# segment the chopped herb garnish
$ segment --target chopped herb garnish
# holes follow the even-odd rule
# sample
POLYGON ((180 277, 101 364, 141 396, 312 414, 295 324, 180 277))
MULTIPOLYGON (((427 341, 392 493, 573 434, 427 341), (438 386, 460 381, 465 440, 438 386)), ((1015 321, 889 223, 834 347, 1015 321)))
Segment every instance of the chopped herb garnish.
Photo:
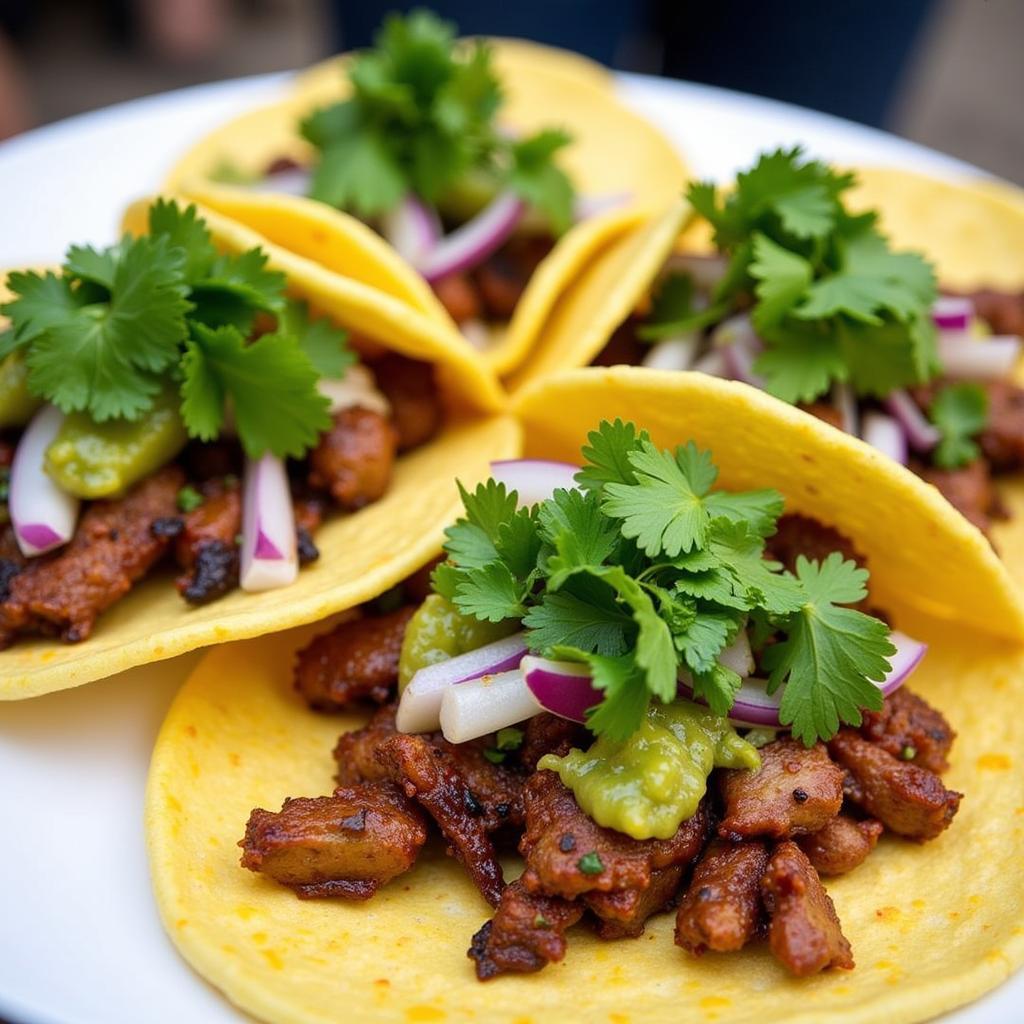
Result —
POLYGON ((641 336, 653 339, 714 323, 733 313, 747 310, 765 349, 753 366, 771 393, 789 402, 809 402, 828 392, 834 382, 849 382, 859 396, 884 396, 894 389, 924 382, 937 368, 935 330, 929 313, 937 292, 933 270, 920 254, 893 251, 877 226, 875 213, 851 214, 844 205, 844 195, 855 183, 855 177, 805 158, 799 148, 765 153, 751 170, 738 175, 734 190, 722 195, 710 181, 691 185, 687 194, 694 208, 714 228, 714 242, 729 262, 706 310, 695 308, 691 284, 670 276, 657 293, 651 317, 641 336))
POLYGON ((945 469, 956 469, 967 465, 979 457, 980 449, 975 439, 986 428, 988 417, 988 402, 986 391, 977 383, 958 383, 944 387, 936 396, 929 410, 930 419, 941 433, 941 439, 933 453, 933 462, 939 467, 945 469))
POLYGON ((434 573, 434 586, 464 613, 488 621, 522 619, 530 649, 550 657, 586 662, 603 699, 589 712, 587 725, 596 733, 623 740, 640 725, 651 699, 675 700, 679 673, 688 675, 696 695, 722 716, 731 709, 742 678, 717 660, 741 630, 752 624, 751 636, 776 639, 762 654, 762 666, 771 673, 771 689, 786 685, 781 706, 781 721, 807 744, 833 736, 841 723, 860 724, 862 708, 880 709, 882 698, 876 682, 884 678, 893 650, 885 623, 850 607, 864 598, 867 572, 835 552, 819 563, 800 559, 793 574, 765 556, 765 543, 783 509, 783 496, 772 490, 732 492, 713 489, 718 475, 710 454, 690 443, 670 452, 658 449, 646 434, 618 420, 590 433, 576 491, 560 490, 531 510, 517 509, 517 496, 493 479, 463 494, 466 515, 446 531, 449 560, 434 573))
POLYGON ((900 756, 902 760, 909 761, 913 760, 917 755, 917 749, 912 745, 906 745, 901 749, 900 756))
POLYGON ((389 15, 375 39, 373 48, 358 54, 345 70, 352 90, 348 99, 316 111, 301 124, 302 135, 320 152, 311 187, 312 197, 368 218, 390 211, 410 192, 428 203, 436 203, 472 172, 492 182, 495 189, 510 188, 547 217, 555 231, 564 231, 571 223, 573 187, 553 157, 570 139, 561 131, 543 130, 529 137, 510 139, 495 123, 503 98, 493 67, 491 50, 483 40, 457 43, 455 27, 427 11, 417 10, 407 16, 389 15))
POLYGON ((577 866, 582 873, 590 875, 595 875, 599 874, 604 870, 604 866, 599 854, 595 851, 591 851, 586 854, 577 861, 577 866))
POLYGON ((102 249, 72 246, 59 273, 13 272, 7 280, 14 297, 0 311, 11 318, 11 327, 0 335, 0 360, 14 350, 24 351, 29 391, 68 412, 82 411, 98 422, 114 419, 138 421, 171 380, 181 388, 181 415, 189 436, 210 441, 222 429, 227 399, 233 404, 240 441, 248 455, 302 456, 330 424, 329 402, 316 388, 319 376, 340 376, 355 357, 345 347, 344 334, 321 320, 310 321, 304 305, 284 299, 285 276, 267 268, 267 258, 258 248, 236 255, 218 253, 210 233, 193 206, 183 208, 173 201, 158 200, 149 210, 149 234, 102 249), (276 330, 261 332, 263 318, 276 323, 276 330))
POLYGON ((547 918, 542 913, 537 913, 533 920, 533 927, 537 929, 549 929, 551 926, 547 918))
POLYGON ((524 738, 524 730, 514 727, 507 727, 498 731, 496 735, 496 745, 499 750, 504 751, 510 751, 518 749, 522 745, 524 738))
POLYGON ((185 485, 178 492, 176 498, 176 504, 179 511, 186 514, 192 512, 204 503, 204 497, 193 485, 185 485))
POLYGON ((483 753, 484 757, 491 763, 496 765, 504 763, 507 757, 507 753, 499 749, 493 748, 484 748, 483 753))

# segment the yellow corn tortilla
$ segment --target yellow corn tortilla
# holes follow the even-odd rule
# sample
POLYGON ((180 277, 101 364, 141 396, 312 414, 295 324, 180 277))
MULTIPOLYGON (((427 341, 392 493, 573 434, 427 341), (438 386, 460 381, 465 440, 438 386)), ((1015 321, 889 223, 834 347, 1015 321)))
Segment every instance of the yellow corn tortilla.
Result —
MULTIPOLYGON (((294 652, 317 631, 315 627, 216 649, 201 663, 173 704, 156 744, 148 783, 145 825, 156 897, 167 932, 195 970, 247 1013, 276 1024, 397 1024, 478 1020, 503 1024, 546 1024, 555 1014, 573 1022, 758 1024, 784 1018, 797 1024, 906 1024, 961 1005, 993 987, 1024 961, 1024 931, 1018 922, 1024 879, 1017 868, 1024 848, 1024 776, 1018 764, 1024 745, 1024 655, 1001 639, 958 630, 913 608, 909 600, 946 570, 951 577, 943 592, 961 615, 1020 638, 1022 613, 1002 568, 914 481, 894 479, 882 463, 816 432, 783 405, 707 377, 588 369, 542 384, 523 398, 527 451, 536 456, 576 459, 586 430, 606 416, 629 416, 667 445, 692 437, 712 446, 726 486, 777 486, 803 510, 827 518, 842 497, 870 508, 837 522, 871 558, 876 575, 904 586, 886 606, 902 627, 933 644, 912 685, 947 714, 959 734, 946 783, 968 794, 950 830, 925 847, 886 837, 860 869, 827 883, 856 956, 858 969, 794 981, 761 945, 730 955, 688 956, 672 944, 673 915, 656 916, 641 939, 602 943, 582 926, 571 931, 567 959, 538 973, 479 984, 465 955, 471 936, 491 914, 462 869, 436 847, 426 850, 414 869, 364 904, 331 899, 299 901, 289 890, 239 867, 237 842, 252 807, 278 808, 287 796, 326 794, 333 788, 331 751, 338 733, 363 724, 358 715, 327 716, 310 712, 290 687, 294 652), (888 528, 871 510, 891 520, 899 506, 905 530, 888 528), (900 574, 930 565, 926 583, 900 574), (976 614, 975 601, 984 603, 990 618, 976 614)), ((514 878, 519 864, 509 857, 505 874, 514 878)))
MULTIPOLYGON (((206 209, 200 209, 219 248, 241 252, 259 244, 269 256, 269 267, 286 272, 291 292, 307 300, 315 314, 326 315, 371 342, 418 359, 434 362, 449 424, 438 438, 399 460, 391 487, 381 500, 355 513, 332 515, 315 537, 322 557, 303 571, 289 588, 254 594, 236 591, 206 606, 190 607, 178 596, 168 573, 155 574, 98 618, 93 636, 78 645, 25 637, 0 655, 0 699, 21 699, 86 683, 122 670, 212 644, 271 632, 312 621, 365 600, 405 577, 440 545, 443 530, 460 505, 453 477, 483 478, 491 459, 516 456, 520 444, 517 424, 500 413, 505 400, 499 384, 462 339, 392 298, 385 299, 362 283, 346 281, 268 243, 252 231, 206 209)), ((126 230, 145 232, 147 203, 134 204, 125 217, 126 230)))

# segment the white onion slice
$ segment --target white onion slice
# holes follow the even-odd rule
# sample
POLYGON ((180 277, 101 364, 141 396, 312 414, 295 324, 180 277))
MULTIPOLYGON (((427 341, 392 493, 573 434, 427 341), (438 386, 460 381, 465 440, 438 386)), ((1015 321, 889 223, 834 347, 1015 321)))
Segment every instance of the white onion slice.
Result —
POLYGON ((725 378, 730 377, 725 357, 722 350, 713 348, 696 360, 691 367, 692 371, 725 378))
POLYGON ((491 475, 493 479, 504 484, 507 490, 517 492, 519 507, 529 507, 551 498, 556 489, 576 490, 575 474, 581 469, 578 465, 550 460, 532 459, 500 460, 491 463, 491 475))
POLYGON ((440 713, 441 732, 450 743, 462 743, 516 724, 534 716, 542 710, 526 683, 520 669, 472 680, 446 689, 443 694, 440 713))
POLYGON ((704 255, 685 253, 673 253, 668 258, 665 265, 667 271, 689 275, 698 289, 708 291, 714 288, 725 274, 728 262, 725 257, 717 255, 704 255))
POLYGON ((974 303, 968 298, 956 296, 941 296, 934 303, 932 309, 932 318, 935 326, 941 330, 967 331, 970 327, 975 315, 974 303))
POLYGON ((255 191, 304 197, 309 195, 311 184, 311 172, 309 168, 303 167, 296 167, 270 173, 252 186, 255 191))
POLYGON ((240 586, 247 592, 257 592, 291 585, 298 573, 294 512, 284 461, 268 453, 257 460, 247 459, 244 479, 240 586))
POLYGON ((317 383, 317 390, 330 401, 329 412, 333 414, 346 408, 359 407, 375 412, 386 417, 390 415, 391 407, 386 397, 377 389, 375 379, 371 371, 363 364, 356 364, 349 367, 342 378, 320 378, 317 383))
POLYGON ((938 338, 938 353, 940 362, 946 374, 956 377, 988 379, 1007 377, 1011 374, 1021 354, 1021 338, 1014 336, 995 336, 976 338, 966 333, 942 331, 938 338))
POLYGON ((745 677, 750 675, 754 670, 755 664, 746 628, 742 627, 733 643, 724 649, 717 659, 720 664, 745 677))
POLYGON ((442 235, 441 226, 436 213, 415 196, 409 193, 394 209, 385 214, 381 221, 382 234, 400 255, 415 266, 421 265, 438 243, 442 235))
POLYGON ((928 452, 940 441, 940 434, 937 428, 929 422, 909 393, 897 388, 884 400, 887 408, 900 424, 904 431, 910 447, 919 452, 928 452))
POLYGON ((631 201, 633 195, 629 192, 620 192, 588 196, 580 195, 575 198, 573 206, 573 217, 576 222, 583 221, 613 210, 623 207, 631 201))
POLYGON ((44 467, 45 454, 64 422, 64 415, 56 406, 46 405, 35 414, 25 429, 17 446, 10 471, 8 507, 18 546, 26 557, 36 557, 67 543, 75 533, 80 500, 61 489, 47 474, 44 467))
POLYGON ((894 417, 875 411, 869 411, 863 416, 862 438, 865 442, 900 464, 906 465, 908 457, 906 435, 902 427, 894 417))
POLYGON ((845 382, 838 382, 833 386, 832 401, 834 406, 840 415, 843 431, 856 437, 858 433, 858 412, 855 394, 851 386, 845 382))
POLYGON ((525 204, 519 196, 509 190, 501 193, 477 215, 443 238, 417 263, 417 267, 426 279, 431 282, 476 266, 502 245, 512 234, 525 212, 525 204))
POLYGON ((717 347, 727 347, 736 344, 743 344, 752 355, 758 354, 763 349, 763 344, 757 335, 748 314, 744 313, 738 313, 728 318, 715 327, 711 334, 712 344, 717 347))
POLYGON ((445 691, 455 685, 487 675, 502 673, 518 667, 527 650, 524 631, 512 635, 471 651, 420 669, 411 679, 401 695, 396 718, 396 727, 400 732, 411 733, 434 731, 439 727, 442 699, 445 691))
POLYGON ((667 338, 651 346, 641 362, 644 367, 670 371, 683 371, 690 368, 701 343, 701 338, 697 332, 690 332, 682 335, 667 338))

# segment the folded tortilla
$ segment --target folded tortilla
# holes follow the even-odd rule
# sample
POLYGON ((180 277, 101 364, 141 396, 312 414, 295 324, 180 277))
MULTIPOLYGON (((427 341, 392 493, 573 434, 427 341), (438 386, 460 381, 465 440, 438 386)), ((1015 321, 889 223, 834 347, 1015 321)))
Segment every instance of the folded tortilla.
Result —
MULTIPOLYGON (((611 78, 598 66, 576 55, 519 41, 494 40, 495 64, 504 89, 503 123, 525 134, 548 126, 564 127, 574 138, 559 159, 583 196, 623 198, 625 206, 581 222, 564 235, 535 273, 506 332, 485 352, 485 358, 500 376, 511 372, 526 356, 540 328, 563 291, 596 255, 679 194, 688 175, 677 151, 658 130, 619 101, 610 88, 611 78)), ((312 148, 297 134, 300 119, 317 107, 345 98, 344 56, 319 65, 297 78, 285 99, 271 106, 248 112, 200 140, 177 162, 164 185, 169 190, 186 194, 253 227, 277 243, 402 300, 452 330, 453 323, 424 280, 369 229, 351 217, 322 205, 245 188, 212 185, 210 179, 225 164, 245 174, 261 175, 272 160, 285 156, 304 164, 312 158, 312 148)))
POLYGON ((498 1024, 542 1024, 557 1015, 571 1021, 665 1023, 684 1020, 753 1024, 784 1018, 799 1024, 894 1024, 922 1020, 978 997, 1024 963, 1024 934, 1018 922, 1024 884, 1018 865, 1024 849, 1024 777, 1018 762, 1024 747, 1024 656, 1020 650, 1024 613, 1001 564, 922 487, 886 472, 880 461, 818 430, 793 411, 743 387, 705 377, 619 369, 579 371, 537 386, 521 402, 528 453, 575 460, 587 430, 608 416, 632 418, 664 446, 691 438, 712 449, 726 487, 777 486, 795 508, 837 525, 869 556, 875 582, 890 588, 877 598, 901 627, 933 644, 912 685, 945 712, 959 734, 946 782, 967 794, 953 827, 925 848, 886 836, 862 867, 827 884, 858 960, 855 973, 831 972, 800 981, 789 977, 764 946, 694 959, 672 945, 673 915, 656 916, 641 939, 603 942, 581 927, 572 931, 566 960, 535 974, 479 983, 465 954, 471 936, 491 914, 463 870, 437 848, 425 850, 414 869, 365 903, 297 899, 290 890, 239 867, 237 842, 252 807, 277 808, 287 796, 326 794, 333 788, 331 750, 339 732, 362 725, 359 715, 315 715, 290 687, 294 653, 317 629, 312 628, 219 648, 207 656, 177 697, 158 737, 147 788, 146 829, 156 897, 167 932, 192 966, 245 1012, 277 1024, 486 1020, 498 1024), (938 603, 960 624, 926 614, 938 603), (968 628, 968 623, 1002 634, 986 636, 968 628))
MULTIPOLYGON (((272 632, 315 620, 370 598, 406 576, 440 546, 443 530, 461 506, 453 477, 484 478, 490 459, 517 456, 520 443, 518 426, 502 412, 505 399, 496 378, 476 357, 466 341, 396 299, 384 297, 365 284, 341 278, 271 244, 252 231, 207 209, 200 209, 220 249, 239 252, 261 245, 272 268, 286 273, 290 293, 307 301, 315 314, 324 315, 352 331, 355 339, 433 363, 447 414, 447 426, 436 439, 399 459, 391 486, 382 499, 355 513, 330 515, 315 537, 321 559, 304 569, 289 588, 253 594, 237 589, 219 600, 197 608, 187 605, 173 587, 169 573, 155 573, 99 617, 93 636, 77 645, 28 636, 0 655, 0 699, 19 699, 80 685, 127 669, 208 645, 272 632)), ((139 234, 146 230, 147 201, 132 206, 125 217, 125 228, 139 234)))

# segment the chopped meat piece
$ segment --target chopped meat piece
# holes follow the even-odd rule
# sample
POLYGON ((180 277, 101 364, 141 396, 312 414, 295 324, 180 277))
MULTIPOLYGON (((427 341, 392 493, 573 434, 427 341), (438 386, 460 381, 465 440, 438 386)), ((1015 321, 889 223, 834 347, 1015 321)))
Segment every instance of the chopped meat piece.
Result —
POLYGON ((989 289, 981 289, 967 295, 973 301, 977 316, 986 323, 995 334, 1024 336, 1024 292, 1006 292, 989 289))
POLYGON ((797 977, 815 974, 832 966, 851 970, 854 966, 850 944, 843 934, 833 903, 808 859, 793 841, 784 841, 775 848, 761 882, 762 897, 770 918, 768 934, 770 948, 778 960, 797 977))
POLYGON ((8 595, 11 582, 24 568, 28 561, 24 556, 18 546, 13 525, 8 523, 0 527, 0 602, 6 601, 8 595))
POLYGON ((538 971, 548 964, 562 960, 566 949, 565 932, 582 916, 583 908, 580 903, 530 892, 517 880, 506 886, 493 919, 485 923, 473 937, 468 956, 474 960, 478 979, 482 981, 507 973, 530 973, 538 971))
POLYGON ((650 350, 650 346, 639 340, 637 333, 638 320, 631 317, 616 329, 604 347, 592 361, 592 365, 599 366, 630 365, 639 365, 650 350))
POLYGON ((983 454, 995 472, 1015 471, 1024 467, 1024 389, 1006 380, 995 380, 983 383, 988 398, 987 423, 979 439, 980 446, 983 454))
POLYGON ((432 283, 432 287, 437 297, 455 322, 461 324, 469 320, 477 319, 481 313, 480 298, 468 274, 455 273, 432 283))
POLYGON ((703 803, 692 818, 682 823, 674 836, 666 840, 654 839, 638 841, 620 832, 599 826, 579 807, 571 790, 564 786, 554 772, 538 771, 528 779, 524 791, 526 830, 520 842, 520 851, 527 862, 522 878, 527 889, 570 898, 593 892, 608 893, 626 889, 644 890, 650 885, 653 870, 689 863, 697 856, 706 838, 708 827, 708 813, 703 803))
POLYGON ((391 417, 398 434, 398 451, 403 452, 418 447, 431 439, 441 427, 443 411, 433 369, 429 363, 413 360, 397 354, 392 354, 374 362, 372 368, 379 388, 391 405, 391 417))
POLYGON ((565 756, 573 746, 582 748, 587 744, 589 735, 583 726, 545 711, 528 720, 524 728, 524 738, 519 753, 520 762, 527 771, 534 771, 540 758, 549 753, 559 756, 565 756))
POLYGON ((760 883, 768 863, 768 853, 764 843, 756 841, 736 843, 718 839, 708 845, 696 867, 690 883, 677 912, 675 935, 676 944, 694 954, 700 954, 707 950, 723 952, 741 949, 758 931, 762 918, 760 883))
POLYGON ((800 837, 797 842, 819 875, 834 876, 847 873, 860 865, 874 848, 883 831, 882 823, 874 819, 857 820, 847 815, 841 814, 831 820, 820 830, 813 834, 800 837))
POLYGON ((504 886, 503 873, 492 843, 480 819, 479 806, 461 774, 453 768, 448 758, 425 738, 417 735, 394 734, 378 747, 375 755, 388 772, 391 779, 403 788, 406 795, 420 803, 437 823, 448 842, 450 851, 463 865, 483 896, 493 906, 497 906, 504 886))
POLYGON ((333 426, 323 435, 309 456, 310 469, 309 482, 314 488, 328 491, 341 508, 350 511, 359 509, 379 499, 389 487, 397 446, 397 434, 390 421, 379 413, 357 407, 348 407, 335 412, 333 426))
POLYGON ((337 767, 336 778, 341 785, 353 785, 363 782, 370 782, 388 778, 388 772, 375 755, 376 749, 387 739, 396 734, 395 719, 397 706, 393 703, 384 705, 377 709, 364 728, 341 734, 333 752, 337 767))
POLYGON ((324 501, 321 496, 314 494, 303 494, 294 498, 293 507, 296 529, 298 533, 306 532, 310 537, 317 532, 321 525, 325 514, 324 501))
POLYGON ((862 735, 901 760, 909 761, 940 775, 948 768, 948 755, 956 734, 942 713, 904 685, 887 697, 880 711, 865 711, 860 731, 862 735))
POLYGON ((240 478, 243 468, 243 456, 240 444, 237 440, 218 440, 208 442, 192 441, 186 446, 180 458, 189 479, 202 482, 234 476, 240 478))
POLYGON ((476 268, 473 274, 487 319, 498 321, 510 320, 523 294, 539 264, 551 251, 553 243, 549 236, 535 235, 513 238, 476 268))
POLYGON ((71 543, 52 558, 35 560, 10 581, 8 597, 0 606, 0 636, 9 641, 19 632, 59 633, 66 642, 77 642, 88 638, 99 615, 126 594, 167 549, 169 538, 154 536, 151 527, 155 520, 174 515, 177 493, 183 483, 183 473, 175 466, 168 466, 146 479, 121 499, 94 502, 83 515, 71 543))
POLYGON ((838 531, 811 518, 795 514, 785 514, 778 520, 776 533, 768 538, 766 555, 782 563, 787 570, 794 571, 798 555, 803 555, 809 560, 822 562, 832 551, 839 551, 845 559, 854 561, 861 567, 866 566, 866 560, 856 550, 851 542, 838 531))
POLYGON ((951 505, 965 518, 985 533, 991 529, 993 519, 1003 517, 1003 511, 990 474, 988 463, 980 458, 960 469, 944 469, 912 463, 911 468, 927 482, 935 486, 951 505))
POLYGON ((797 405, 801 410, 840 430, 844 430, 843 415, 836 406, 828 402, 815 402, 797 405))
POLYGON ((411 868, 428 835, 422 812, 389 782, 338 788, 331 797, 287 799, 278 813, 255 808, 251 813, 243 840, 241 865, 253 871, 260 872, 293 889, 302 898, 337 896, 352 899, 367 899, 394 877, 411 868))
POLYGON ((12 464, 16 446, 14 442, 0 438, 0 469, 4 469, 9 468, 12 464))
POLYGON ((718 831, 721 837, 737 840, 757 836, 785 838, 817 831, 839 812, 842 802, 843 771, 830 760, 824 746, 820 742, 809 748, 789 737, 783 737, 760 748, 761 766, 758 770, 736 769, 722 771, 721 788, 725 809, 718 831))
POLYGON ((674 899, 686 868, 686 864, 676 864, 652 870, 649 883, 644 889, 630 888, 607 893, 597 892, 584 894, 581 898, 588 908, 597 918, 596 931, 600 938, 607 940, 637 937, 643 933, 646 921, 649 917, 665 909, 674 899))
POLYGON ((222 477, 207 482, 203 487, 204 502, 182 517, 182 529, 176 539, 175 556, 183 572, 174 582, 180 594, 191 604, 205 604, 218 598, 237 586, 239 578, 240 552, 236 539, 241 532, 241 493, 237 482, 226 484, 222 477))
POLYGON ((844 729, 829 744, 829 752, 834 759, 853 776, 856 786, 857 802, 867 813, 881 821, 886 828, 900 835, 921 841, 936 837, 949 825, 957 811, 962 794, 946 789, 938 775, 914 764, 899 760, 883 749, 852 730, 844 729))
POLYGON ((344 709, 356 701, 367 699, 380 704, 390 699, 396 685, 399 657, 406 627, 415 610, 415 606, 406 606, 392 613, 377 617, 366 617, 343 622, 330 632, 318 636, 299 652, 294 679, 295 688, 312 708, 329 711, 344 709))

